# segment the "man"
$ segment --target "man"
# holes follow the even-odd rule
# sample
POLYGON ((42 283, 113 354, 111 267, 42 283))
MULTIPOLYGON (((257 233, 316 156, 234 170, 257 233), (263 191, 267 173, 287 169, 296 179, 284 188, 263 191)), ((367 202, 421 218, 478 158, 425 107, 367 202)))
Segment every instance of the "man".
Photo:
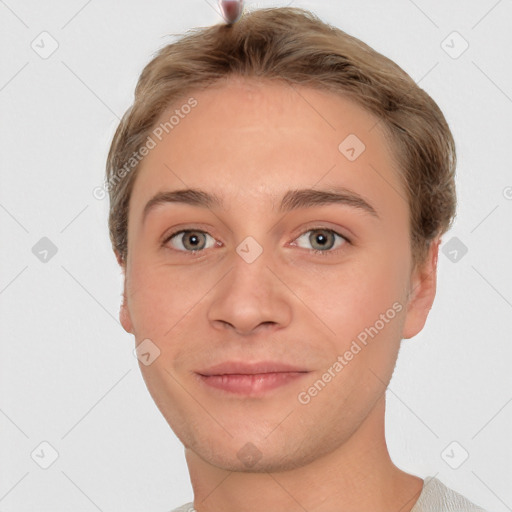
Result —
POLYGON ((435 296, 438 247, 455 216, 455 147, 448 125, 435 102, 397 65, 358 40, 297 8, 262 9, 242 16, 236 23, 197 30, 161 50, 144 70, 137 85, 134 103, 121 121, 109 152, 107 174, 111 204, 109 222, 112 245, 125 276, 124 298, 119 317, 125 330, 135 336, 142 374, 150 392, 169 425, 184 445, 195 500, 179 509, 202 512, 383 511, 416 512, 450 510, 482 510, 432 477, 423 479, 400 470, 390 459, 384 433, 385 395, 402 341, 421 332, 435 296))

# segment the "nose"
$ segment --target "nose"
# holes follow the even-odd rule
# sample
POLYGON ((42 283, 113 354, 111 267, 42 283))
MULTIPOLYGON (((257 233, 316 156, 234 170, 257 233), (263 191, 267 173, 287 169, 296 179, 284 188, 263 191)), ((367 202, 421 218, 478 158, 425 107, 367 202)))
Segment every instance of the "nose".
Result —
POLYGON ((212 291, 214 295, 209 307, 208 316, 209 321, 216 330, 228 329, 245 336, 264 331, 272 332, 287 326, 290 322, 292 317, 292 306, 289 301, 291 293, 283 282, 279 279, 275 270, 270 268, 273 264, 264 251, 257 260, 250 263, 246 261, 235 252, 230 261, 231 270, 212 291))

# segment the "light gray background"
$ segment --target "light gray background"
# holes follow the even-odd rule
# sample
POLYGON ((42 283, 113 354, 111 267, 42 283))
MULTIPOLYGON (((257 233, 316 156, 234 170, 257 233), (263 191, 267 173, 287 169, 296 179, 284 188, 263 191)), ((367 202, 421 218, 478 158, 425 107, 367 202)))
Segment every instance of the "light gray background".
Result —
MULTIPOLYGON (((108 199, 94 199, 92 189, 102 185, 107 150, 119 118, 129 106, 138 75, 155 51, 172 40, 171 34, 221 21, 215 0, 90 1, 72 0, 51 2, 0 0, 0 54, 1 161, 0 214, 2 237, 0 252, 1 356, 0 365, 0 511, 166 511, 193 498, 181 444, 164 421, 146 389, 133 353, 134 340, 118 323, 122 279, 109 243, 107 228, 108 199), (44 264, 31 250, 42 237, 48 237, 59 251, 44 264), (46 30, 60 47, 45 60, 30 45, 50 47, 51 40, 40 40, 46 30), (40 467, 52 454, 42 442, 49 442, 60 455, 47 470, 40 467)), ((451 1, 402 0, 292 1, 292 5, 306 7, 396 61, 439 103, 454 133, 458 151, 458 217, 453 229, 444 238, 439 263, 438 294, 425 329, 412 340, 405 340, 388 394, 387 434, 392 457, 401 468, 422 477, 433 475, 492 512, 512 511, 512 388, 510 376, 512 299, 511 240, 512 195, 511 150, 512 82, 512 1, 451 1), (454 261, 447 243, 456 236, 469 250, 454 261), (458 469, 451 469, 462 457, 464 449, 470 456, 458 469), (465 42, 451 32, 458 31, 470 47, 456 59, 465 42)), ((247 2, 249 8, 289 4, 285 2, 247 2)))

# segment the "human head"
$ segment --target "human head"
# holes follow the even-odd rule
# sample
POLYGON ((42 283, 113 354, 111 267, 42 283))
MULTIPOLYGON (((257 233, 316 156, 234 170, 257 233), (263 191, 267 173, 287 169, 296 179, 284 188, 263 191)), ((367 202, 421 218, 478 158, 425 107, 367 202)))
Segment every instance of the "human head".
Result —
POLYGON ((144 70, 137 86, 135 102, 123 119, 113 141, 108 164, 109 179, 143 148, 156 128, 175 114, 176 122, 156 145, 110 188, 111 206, 110 226, 113 246, 126 273, 125 300, 121 312, 122 326, 139 340, 151 339, 161 354, 150 366, 141 366, 149 389, 162 412, 183 443, 222 468, 244 469, 233 454, 246 440, 260 447, 271 431, 262 468, 291 468, 347 440, 382 399, 383 387, 391 377, 402 335, 410 338, 422 329, 436 286, 431 244, 449 227, 455 208, 453 173, 455 160, 452 137, 439 108, 400 68, 359 41, 298 9, 264 9, 243 16, 235 25, 201 29, 164 48, 144 70), (323 181, 354 186, 374 199, 385 221, 379 230, 365 213, 347 215, 359 241, 336 260, 313 260, 269 244, 281 237, 289 237, 307 216, 291 214, 285 219, 273 216, 272 207, 290 184, 304 187, 323 181), (226 359, 255 360, 266 358, 300 364, 316 377, 335 365, 336 355, 352 351, 357 357, 334 379, 329 391, 298 407, 289 391, 266 401, 214 400, 198 387, 195 375, 199 369, 226 359), (186 188, 190 184, 227 197, 227 210, 161 210, 143 230, 141 221, 144 203, 159 190, 186 188), (207 224, 233 251, 214 250, 195 264, 160 244, 177 217, 183 222, 207 224), (359 134, 367 149, 352 163, 337 149, 347 134, 359 134), (260 257, 248 264, 233 249, 247 236, 253 236, 264 248, 260 257), (298 408, 295 425, 284 422, 283 409, 291 402, 298 408), (376 330, 371 344, 354 348, 351 341, 376 330), (427 272, 408 279, 420 261, 428 263, 427 272), (198 407, 209 398, 212 415, 198 407), (226 423, 232 440, 218 426, 226 423), (328 175, 335 160, 338 172, 328 175), (310 432, 317 421, 315 436, 310 432))

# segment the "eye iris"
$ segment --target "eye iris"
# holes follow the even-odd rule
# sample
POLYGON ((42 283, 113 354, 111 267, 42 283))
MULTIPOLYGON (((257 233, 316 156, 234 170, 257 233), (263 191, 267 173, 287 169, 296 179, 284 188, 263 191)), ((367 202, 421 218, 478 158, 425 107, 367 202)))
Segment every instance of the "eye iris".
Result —
MULTIPOLYGON (((309 236, 309 240, 315 250, 323 250, 332 248, 335 242, 334 237, 334 233, 328 230, 312 230, 312 234, 309 236), (320 247, 315 247, 317 243, 320 247)), ((201 244, 200 238, 203 238, 203 244, 204 240, 205 234, 201 232, 188 231, 183 233, 182 243, 185 248, 193 251, 200 250, 203 248, 197 246, 201 244)))
POLYGON ((330 238, 332 239, 332 243, 330 244, 327 243, 329 249, 333 247, 334 241, 334 233, 324 230, 323 231, 317 230, 310 235, 309 239, 314 249, 317 249, 314 244, 318 241, 320 244, 320 249, 326 249, 326 241, 330 238))
POLYGON ((194 250, 198 250, 197 244, 199 241, 200 237, 204 237, 204 234, 199 234, 196 232, 185 232, 183 238, 183 246, 187 249, 194 250), (191 243, 191 246, 189 246, 188 241, 192 242, 191 243))

